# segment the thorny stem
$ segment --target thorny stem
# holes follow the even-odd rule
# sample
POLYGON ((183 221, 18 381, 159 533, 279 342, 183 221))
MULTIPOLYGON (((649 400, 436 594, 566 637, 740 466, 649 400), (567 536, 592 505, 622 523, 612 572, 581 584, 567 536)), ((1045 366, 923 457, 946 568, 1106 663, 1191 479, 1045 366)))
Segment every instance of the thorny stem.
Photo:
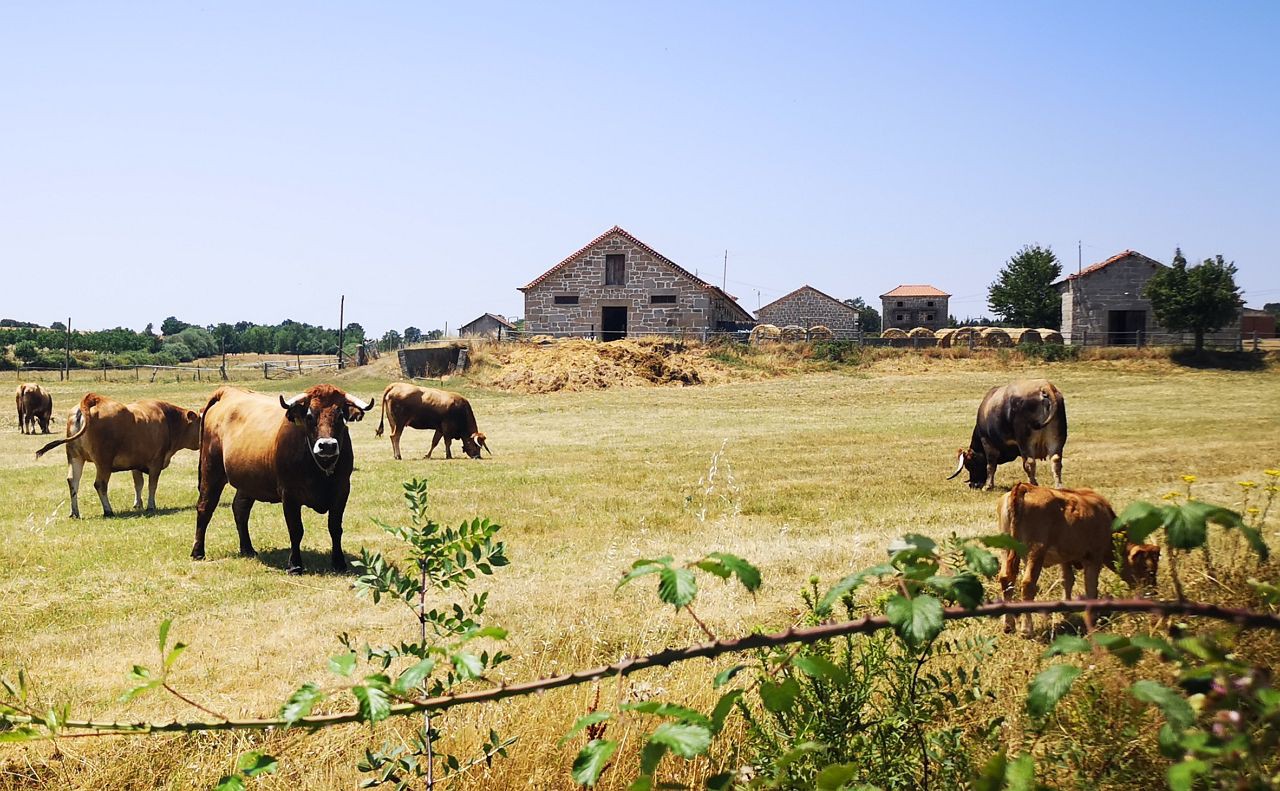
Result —
MULTIPOLYGON (((424 712, 424 742, 426 750, 426 767, 425 788, 430 791, 434 786, 433 766, 434 762, 433 749, 433 737, 431 731, 431 720, 429 712, 424 712)), ((426 639, 425 601, 427 581, 427 565, 424 559, 420 559, 419 563, 421 575, 420 580, 419 603, 420 642, 425 643, 426 639)))
MULTIPOLYGON (((885 616, 867 616, 857 620, 837 622, 767 634, 755 634, 673 649, 626 659, 612 665, 595 667, 544 679, 496 686, 481 690, 419 699, 393 706, 388 716, 403 716, 424 712, 442 711, 463 705, 501 700, 569 686, 590 683, 606 677, 628 675, 649 668, 664 667, 692 659, 717 657, 726 654, 795 643, 809 644, 844 635, 876 632, 892 626, 885 616)), ((943 618, 950 621, 1033 613, 1122 612, 1201 617, 1232 623, 1240 627, 1280 631, 1280 615, 1192 602, 1167 602, 1138 599, 1104 600, 993 602, 970 609, 954 607, 943 610, 943 618)), ((262 730, 291 727, 316 728, 364 721, 358 710, 303 717, 292 723, 279 718, 211 721, 123 722, 68 720, 60 724, 62 729, 102 731, 104 735, 134 735, 169 732, 197 732, 227 730, 262 730)), ((38 717, 0 715, 0 722, 15 725, 44 725, 38 717)), ((56 738, 73 735, 58 732, 56 738)))
POLYGON ((166 681, 161 686, 168 692, 189 705, 209 715, 228 722, 229 718, 198 703, 182 694, 172 687, 166 681))
POLYGON ((684 605, 684 609, 700 628, 703 633, 710 639, 714 641, 717 640, 715 635, 696 614, 688 604, 684 605))

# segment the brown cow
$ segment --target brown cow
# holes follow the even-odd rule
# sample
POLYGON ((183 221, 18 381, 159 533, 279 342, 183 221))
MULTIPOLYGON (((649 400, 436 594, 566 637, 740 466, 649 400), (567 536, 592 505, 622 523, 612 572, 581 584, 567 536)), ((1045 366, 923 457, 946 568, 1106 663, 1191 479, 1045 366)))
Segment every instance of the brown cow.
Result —
POLYGON ((107 494, 109 478, 113 472, 132 471, 135 490, 134 509, 142 509, 141 489, 143 472, 148 474, 148 492, 147 511, 152 513, 156 510, 155 495, 159 476, 180 449, 199 449, 199 415, 195 412, 164 401, 145 399, 127 405, 94 393, 88 393, 68 415, 65 438, 47 444, 36 453, 37 458, 55 447, 65 444, 68 463, 67 481, 70 492, 72 518, 79 518, 78 491, 85 462, 93 462, 96 468, 94 487, 100 497, 105 517, 114 516, 107 494))
MULTIPOLYGON (((1071 599, 1077 566, 1083 569, 1086 599, 1096 599, 1098 595, 1098 577, 1103 566, 1114 570, 1131 587, 1155 585, 1160 548, 1149 544, 1136 544, 1125 538, 1113 536, 1114 511, 1108 501, 1091 489, 1053 489, 1019 482, 999 501, 998 512, 1001 531, 1027 546, 1026 568, 1021 581, 1021 598, 1025 601, 1034 600, 1041 571, 1045 564, 1060 564, 1063 576, 1064 599, 1071 599), (1117 543, 1124 541, 1123 553, 1117 553, 1117 543), (1121 566, 1115 567, 1118 554, 1121 566)), ((1017 553, 1006 549, 999 577, 1004 600, 1011 601, 1021 559, 1017 553)), ((1005 625, 1005 631, 1014 631, 1016 618, 1008 614, 1005 625)), ((1029 636, 1032 629, 1032 616, 1027 614, 1023 633, 1029 636)))
POLYGON ((255 555, 248 529, 250 512, 255 501, 281 503, 290 539, 289 574, 301 573, 302 505, 327 515, 332 545, 332 563, 335 570, 345 570, 347 566, 341 547, 342 519, 349 494, 354 455, 346 422, 360 420, 373 403, 363 404, 335 386, 321 383, 286 400, 283 396, 273 397, 233 387, 223 387, 213 393, 203 412, 196 529, 191 558, 204 559, 206 530, 225 486, 229 483, 237 490, 231 506, 239 538, 241 556, 255 555))
POLYGON ((962 470, 969 470, 969 487, 993 489, 997 466, 1020 457, 1029 482, 1036 485, 1036 459, 1045 459, 1051 462, 1056 487, 1062 487, 1062 455, 1067 437, 1067 422, 1065 401, 1060 391, 1048 380, 1037 379, 1015 382, 989 390, 980 404, 970 446, 959 450, 956 469, 947 479, 955 478, 962 470))
POLYGON ((21 434, 34 434, 38 423, 42 434, 50 433, 49 426, 52 416, 53 405, 51 396, 41 385, 34 383, 23 383, 18 386, 16 393, 16 405, 21 434))
POLYGON ((446 458, 451 459, 451 441, 460 438, 465 453, 474 460, 480 458, 482 448, 491 454, 484 434, 479 432, 472 408, 467 399, 458 394, 436 389, 424 388, 406 383, 393 383, 386 388, 382 396, 382 415, 374 436, 382 437, 385 422, 389 419, 391 430, 390 437, 395 460, 401 459, 400 438, 405 428, 434 429, 435 433, 427 457, 428 459, 443 436, 445 442, 446 458))

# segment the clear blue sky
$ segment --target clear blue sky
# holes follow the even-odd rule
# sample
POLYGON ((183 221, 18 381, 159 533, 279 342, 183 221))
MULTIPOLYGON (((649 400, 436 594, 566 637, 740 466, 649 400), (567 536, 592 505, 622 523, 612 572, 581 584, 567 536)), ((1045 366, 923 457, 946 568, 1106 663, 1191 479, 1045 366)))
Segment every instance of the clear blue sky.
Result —
POLYGON ((171 313, 189 322, 297 320, 336 326, 339 294, 347 295, 347 317, 370 330, 454 327, 486 311, 522 315, 521 286, 616 223, 680 264, 717 282, 728 249, 728 288, 749 310, 806 283, 838 297, 876 297, 900 283, 931 283, 953 294, 953 314, 984 314, 986 289, 1005 260, 1026 242, 1051 245, 1070 272, 1082 239, 1085 265, 1130 247, 1167 262, 1178 244, 1192 261, 1219 253, 1236 262, 1249 305, 1280 299, 1280 3, 512 3, 14 3, 0 7, 0 315, 45 323, 71 316, 82 328, 157 325, 171 313))

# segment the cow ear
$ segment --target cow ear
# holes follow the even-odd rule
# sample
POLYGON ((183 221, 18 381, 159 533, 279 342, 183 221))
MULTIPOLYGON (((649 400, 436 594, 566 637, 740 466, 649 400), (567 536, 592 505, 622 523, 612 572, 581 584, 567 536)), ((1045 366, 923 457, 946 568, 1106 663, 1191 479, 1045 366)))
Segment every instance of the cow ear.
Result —
POLYGON ((357 422, 363 419, 366 412, 353 405, 348 403, 345 408, 345 414, 347 422, 357 422))

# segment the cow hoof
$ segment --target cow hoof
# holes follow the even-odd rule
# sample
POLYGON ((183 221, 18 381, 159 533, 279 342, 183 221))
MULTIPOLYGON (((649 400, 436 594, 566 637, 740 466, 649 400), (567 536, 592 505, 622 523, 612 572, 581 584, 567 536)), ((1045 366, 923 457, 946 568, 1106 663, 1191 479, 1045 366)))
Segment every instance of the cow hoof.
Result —
POLYGON ((205 559, 205 553, 201 550, 193 550, 191 554, 191 559, 197 561, 201 561, 205 559))
POLYGON ((252 558, 257 556, 257 551, 250 547, 251 548, 246 549, 242 548, 239 552, 239 556, 247 558, 252 558))
POLYGON ((297 576, 303 573, 303 566, 289 566, 286 571, 288 575, 293 576, 297 576))

